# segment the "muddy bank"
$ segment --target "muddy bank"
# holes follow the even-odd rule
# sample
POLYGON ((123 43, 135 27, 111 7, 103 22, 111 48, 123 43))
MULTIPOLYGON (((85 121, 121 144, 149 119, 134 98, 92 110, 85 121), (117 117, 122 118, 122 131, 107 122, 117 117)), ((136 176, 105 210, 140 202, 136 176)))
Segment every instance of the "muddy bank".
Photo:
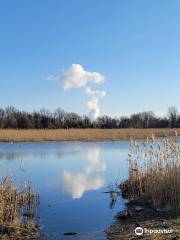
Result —
MULTIPOLYGON (((170 239, 175 240, 180 240, 180 159, 180 148, 176 141, 176 136, 162 139, 161 145, 152 135, 152 138, 144 143, 139 143, 132 141, 130 150, 128 156, 128 179, 116 186, 119 195, 128 200, 128 203, 125 210, 117 215, 116 219, 106 232, 109 240, 115 240, 122 239, 126 240, 133 239, 146 239, 166 240, 170 239)), ((110 196, 112 201, 117 198, 112 193, 110 196)))
POLYGON ((120 240, 141 239, 146 240, 150 239, 163 240, 180 240, 180 217, 177 212, 166 208, 162 209, 154 208, 149 204, 144 205, 142 201, 132 201, 127 204, 125 210, 117 214, 114 221, 110 227, 106 231, 107 238, 110 240, 120 240), (140 227, 141 229, 135 233, 135 229, 140 227), (143 234, 137 235, 139 233, 141 233, 142 230, 143 234))

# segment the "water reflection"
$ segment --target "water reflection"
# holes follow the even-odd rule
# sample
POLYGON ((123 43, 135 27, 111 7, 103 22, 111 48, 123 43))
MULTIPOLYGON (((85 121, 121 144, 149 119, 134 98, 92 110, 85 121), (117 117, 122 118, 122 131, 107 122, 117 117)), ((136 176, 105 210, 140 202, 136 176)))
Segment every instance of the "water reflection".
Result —
POLYGON ((122 200, 118 200, 119 204, 114 205, 115 200, 113 199, 111 210, 108 208, 109 202, 108 194, 103 194, 106 190, 110 183, 120 179, 120 172, 122 178, 126 180, 127 174, 127 164, 126 159, 129 147, 129 143, 124 142, 45 142, 43 143, 18 143, 14 144, 0 143, 0 176, 7 173, 13 176, 16 182, 23 187, 25 182, 30 182, 33 187, 40 195, 40 204, 38 208, 38 213, 41 220, 42 231, 47 237, 47 239, 64 239, 63 233, 66 231, 75 231, 79 233, 78 239, 104 239, 104 230, 108 224, 110 224, 116 212, 124 208, 122 200))
POLYGON ((99 172, 104 171, 106 170, 106 166, 104 162, 100 160, 100 150, 97 148, 91 149, 93 148, 86 150, 86 158, 88 162, 88 165, 85 171, 86 171, 87 174, 90 174, 94 172, 99 172))
POLYGON ((62 179, 62 186, 63 190, 71 195, 73 199, 77 199, 82 197, 85 192, 91 190, 97 190, 104 186, 105 184, 105 180, 103 177, 97 176, 93 176, 94 171, 95 172, 102 172, 106 170, 106 166, 104 162, 100 160, 100 149, 98 148, 90 148, 92 149, 87 149, 85 152, 85 159, 88 163, 84 170, 83 168, 82 173, 73 173, 72 171, 64 170, 63 176, 62 179))
POLYGON ((82 173, 83 174, 75 174, 70 171, 66 171, 65 169, 63 176, 63 180, 62 183, 64 191, 65 191, 70 194, 71 194, 72 198, 75 199, 81 198, 86 191, 92 190, 96 190, 100 188, 105 185, 105 180, 101 177, 90 177, 86 174, 82 173))
POLYGON ((78 147, 74 146, 74 148, 68 148, 68 147, 60 149, 54 148, 56 149, 40 149, 35 149, 34 150, 33 145, 28 148, 28 146, 22 146, 21 145, 17 143, 15 149, 15 146, 7 145, 6 143, 5 150, 4 150, 1 145, 0 152, 0 160, 4 160, 11 161, 18 159, 24 158, 28 158, 30 156, 34 158, 43 159, 51 158, 61 159, 65 156, 68 155, 72 155, 72 156, 79 153, 80 151, 80 149, 78 147), (9 149, 9 151, 5 151, 8 149, 9 149))
POLYGON ((0 152, 0 160, 3 159, 9 161, 13 161, 15 159, 19 159, 17 158, 21 159, 21 158, 25 159, 27 156, 27 154, 20 152, 0 152))
POLYGON ((46 182, 48 182, 47 186, 52 187, 56 186, 60 182, 60 186, 62 191, 67 193, 74 199, 78 199, 82 197, 86 191, 98 190, 105 185, 105 179, 101 175, 101 173, 106 171, 106 166, 105 162, 100 159, 100 148, 97 146, 85 147, 82 152, 82 147, 76 144, 70 147, 70 149, 67 145, 64 149, 63 144, 59 150, 59 148, 51 149, 38 149, 37 146, 33 148, 34 145, 30 145, 31 147, 29 152, 29 148, 25 149, 26 145, 22 148, 21 144, 18 144, 14 152, 13 150, 14 146, 8 146, 10 149, 10 151, 0 151, 0 159, 8 162, 15 160, 13 159, 19 160, 19 169, 22 173, 26 171, 26 158, 37 159, 42 159, 43 161, 51 159, 53 164, 54 159, 63 159, 71 157, 72 158, 76 158, 78 155, 78 161, 82 161, 82 169, 78 167, 78 171, 73 168, 72 170, 72 165, 64 166, 60 170, 59 175, 53 175, 52 177, 46 179, 46 182))

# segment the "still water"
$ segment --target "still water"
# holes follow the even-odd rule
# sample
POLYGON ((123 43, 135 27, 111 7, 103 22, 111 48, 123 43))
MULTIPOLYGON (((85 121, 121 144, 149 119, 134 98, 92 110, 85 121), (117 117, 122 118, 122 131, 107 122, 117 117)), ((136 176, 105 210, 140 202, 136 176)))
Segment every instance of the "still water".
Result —
POLYGON ((117 181, 121 181, 127 177, 127 155, 130 143, 121 141, 113 142, 106 142, 56 142, 34 143, 18 143, 14 144, 4 143, 0 143, 0 171, 1 175, 11 174, 19 186, 29 181, 33 187, 34 191, 40 195, 40 204, 37 209, 41 230, 50 240, 68 239, 105 240, 104 230, 111 224, 116 213, 124 208, 124 201, 119 199, 114 208, 110 209, 110 200, 109 195, 103 192, 107 191, 109 185, 117 181), (78 236, 72 237, 62 235, 68 231, 77 232, 78 236))

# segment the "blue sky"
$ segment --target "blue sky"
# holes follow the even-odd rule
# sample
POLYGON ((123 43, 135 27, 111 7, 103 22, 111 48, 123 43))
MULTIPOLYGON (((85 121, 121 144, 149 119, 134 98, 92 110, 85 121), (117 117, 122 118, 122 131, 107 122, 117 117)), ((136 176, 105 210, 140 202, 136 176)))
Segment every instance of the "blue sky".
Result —
POLYGON ((149 1, 139 0, 33 0, 29 1, 21 0, 0 0, 0 108, 9 105, 13 105, 18 108, 30 111, 44 107, 53 110, 60 107, 68 111, 74 111, 82 114, 87 112, 84 105, 85 97, 79 89, 71 89, 65 93, 61 86, 53 81, 47 81, 47 76, 57 73, 75 63, 81 64, 86 70, 99 72, 105 76, 105 82, 99 89, 103 88, 107 94, 100 102, 101 114, 118 115, 147 110, 152 110, 160 114, 164 114, 169 106, 180 106, 180 16, 179 12, 180 6, 180 0, 153 0, 149 1))

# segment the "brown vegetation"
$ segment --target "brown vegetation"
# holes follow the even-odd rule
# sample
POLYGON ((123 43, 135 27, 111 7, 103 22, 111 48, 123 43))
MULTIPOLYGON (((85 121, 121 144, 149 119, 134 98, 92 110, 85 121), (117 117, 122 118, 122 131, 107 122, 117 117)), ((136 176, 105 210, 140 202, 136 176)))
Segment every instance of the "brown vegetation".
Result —
POLYGON ((0 182, 0 239, 10 240, 11 239, 16 240, 23 239, 41 239, 37 235, 37 226, 34 221, 35 215, 35 210, 37 203, 39 197, 35 196, 30 185, 21 191, 16 187, 12 183, 12 179, 9 177, 7 177, 0 182))
POLYGON ((153 206, 157 208, 168 207, 176 207, 176 211, 180 211, 180 146, 176 145, 175 139, 171 137, 163 139, 163 142, 159 142, 152 137, 152 139, 147 141, 146 143, 140 144, 132 140, 131 148, 129 154, 129 173, 128 180, 121 184, 122 192, 123 195, 128 197, 131 200, 136 200, 145 196, 148 200, 152 200, 153 206))
MULTIPOLYGON (((43 129, 39 130, 35 129, 28 130, 0 129, 0 141, 11 142, 37 141, 94 141, 117 140, 130 140, 131 137, 135 139, 145 139, 153 134, 156 137, 162 137, 174 135, 175 129, 133 129, 128 129, 58 129, 54 130, 50 129, 43 129)), ((180 134, 180 129, 176 129, 177 133, 180 134)))
MULTIPOLYGON (((140 238, 146 240, 150 239, 165 240, 178 240, 180 236, 180 158, 180 146, 176 142, 176 137, 167 137, 159 141, 155 140, 154 136, 153 136, 144 143, 137 143, 134 139, 131 143, 131 147, 128 155, 129 171, 128 179, 120 184, 121 193, 123 197, 129 200, 124 211, 123 211, 116 215, 117 221, 112 224, 106 231, 109 240, 121 240, 138 239, 140 238), (140 237, 135 234, 136 227, 141 227, 144 232, 140 237), (145 231, 148 229, 156 232, 152 233, 145 231), (162 232, 158 233, 155 231, 162 231, 162 232), (166 232, 163 232, 165 228, 166 232)), ((111 201, 115 199, 115 197, 111 197, 111 201)))

